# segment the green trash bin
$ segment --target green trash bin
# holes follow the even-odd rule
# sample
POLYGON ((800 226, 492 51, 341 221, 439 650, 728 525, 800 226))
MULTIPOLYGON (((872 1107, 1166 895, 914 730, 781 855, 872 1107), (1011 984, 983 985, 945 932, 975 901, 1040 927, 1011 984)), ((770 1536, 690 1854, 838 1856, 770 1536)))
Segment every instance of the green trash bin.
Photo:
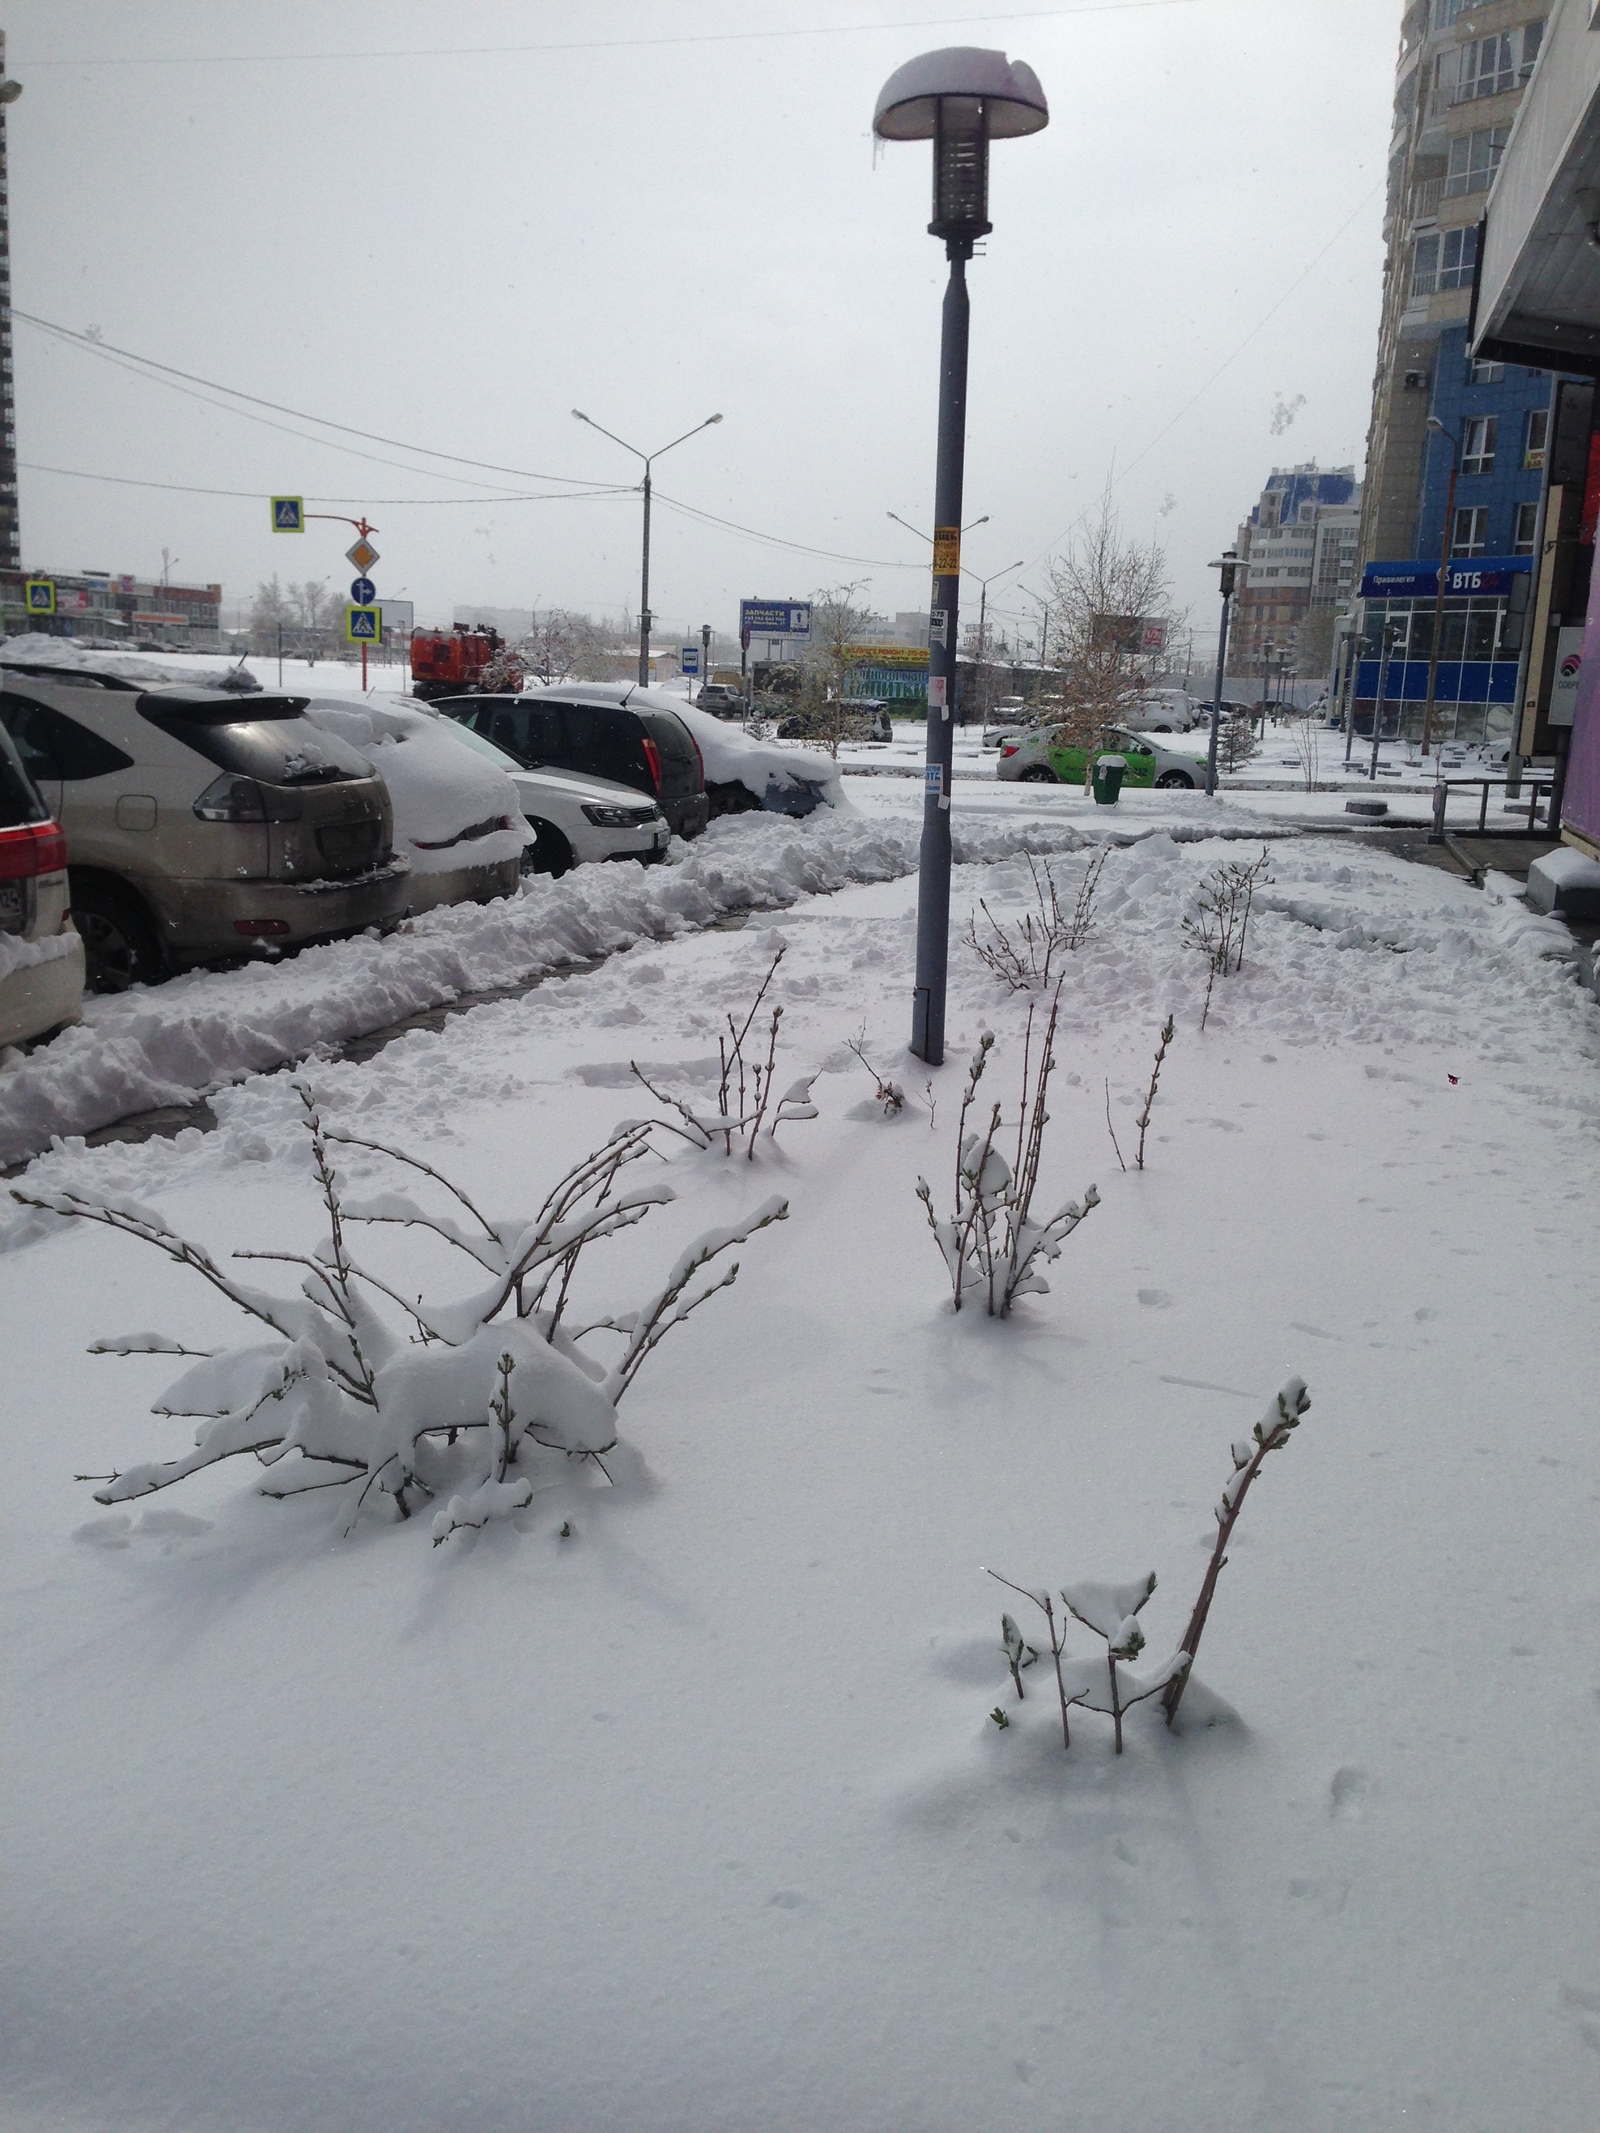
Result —
POLYGON ((1106 754, 1099 757, 1093 766, 1092 781, 1093 796, 1096 804, 1117 805, 1127 767, 1126 759, 1119 754, 1106 754))

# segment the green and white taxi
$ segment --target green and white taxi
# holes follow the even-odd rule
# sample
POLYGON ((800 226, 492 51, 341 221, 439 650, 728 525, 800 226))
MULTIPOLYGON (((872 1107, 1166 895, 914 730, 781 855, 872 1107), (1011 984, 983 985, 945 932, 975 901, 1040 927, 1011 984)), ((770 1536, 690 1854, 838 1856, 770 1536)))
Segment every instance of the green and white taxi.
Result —
POLYGON ((1037 731, 1003 741, 996 775, 1001 779, 1040 783, 1060 782, 1082 786, 1087 780, 1090 760, 1111 752, 1125 758, 1124 788, 1204 789, 1205 756, 1170 748, 1147 736, 1122 727, 1106 727, 1092 749, 1071 740, 1062 726, 1041 726, 1037 731))

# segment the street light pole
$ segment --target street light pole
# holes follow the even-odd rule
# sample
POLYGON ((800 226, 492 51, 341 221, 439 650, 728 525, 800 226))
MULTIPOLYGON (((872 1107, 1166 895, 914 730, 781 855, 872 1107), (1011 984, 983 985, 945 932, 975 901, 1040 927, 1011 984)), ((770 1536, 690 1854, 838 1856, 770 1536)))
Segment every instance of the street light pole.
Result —
POLYGON ((1369 781, 1375 784, 1378 768, 1379 748, 1388 675, 1393 648, 1399 634, 1398 626, 1392 621, 1386 621, 1383 631, 1380 663, 1373 717, 1373 731, 1369 781))
POLYGON ((965 270, 977 241, 993 229, 986 212, 989 140, 1035 133, 1048 123, 1047 102, 1032 69, 989 49, 949 48, 922 55, 896 70, 879 94, 872 124, 877 138, 932 141, 934 214, 928 232, 944 242, 949 269, 942 316, 930 630, 930 665, 923 825, 919 869, 917 952, 911 1051, 932 1066, 944 1059, 951 858, 950 806, 964 459, 969 309, 965 270))
POLYGON ((1214 797, 1216 790, 1218 749, 1222 694, 1225 683, 1225 668, 1229 620, 1238 562, 1237 551, 1228 549, 1222 557, 1208 566, 1220 570, 1221 610, 1215 685, 1211 710, 1205 789, 1208 797, 1214 797))
MULTIPOLYGON (((1434 715, 1445 593, 1451 551, 1455 497, 1460 464, 1460 445, 1458 437, 1446 428, 1439 418, 1429 415, 1426 428, 1446 437, 1452 445, 1452 460, 1447 493, 1426 696, 1421 737, 1421 752, 1425 761, 1429 753, 1434 715)), ((1458 682, 1458 718, 1460 690, 1458 682)))
MULTIPOLYGON (((977 679, 983 728, 986 732, 989 697, 987 676, 988 668, 986 622, 987 585, 996 578, 1025 567, 1025 559, 980 579, 980 615, 977 650, 977 679)), ((966 722, 966 707, 963 700, 960 723, 964 726, 966 722)))
POLYGON ((571 412, 575 418, 596 430, 643 462, 644 472, 642 484, 643 522, 640 615, 639 619, 640 639, 638 677, 639 686, 647 688, 649 681, 649 649, 652 618, 649 605, 650 541, 653 461, 704 429, 718 424, 724 419, 720 413, 714 414, 665 446, 647 454, 618 437, 575 407, 571 412))

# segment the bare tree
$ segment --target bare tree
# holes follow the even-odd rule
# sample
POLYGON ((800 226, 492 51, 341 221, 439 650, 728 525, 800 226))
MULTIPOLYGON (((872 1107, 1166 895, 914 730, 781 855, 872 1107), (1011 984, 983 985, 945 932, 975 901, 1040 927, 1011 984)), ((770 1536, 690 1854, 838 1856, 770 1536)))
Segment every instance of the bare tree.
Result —
POLYGON ((259 583, 250 613, 250 639, 252 651, 258 654, 276 653, 280 642, 279 631, 292 632, 295 625, 295 615, 290 594, 286 594, 275 573, 272 581, 259 583))
POLYGON ((835 759, 841 740, 854 737, 860 722, 847 707, 846 698, 850 677, 862 658, 862 640, 877 618, 856 601, 865 580, 815 591, 812 595, 811 637, 802 667, 799 715, 806 738, 816 739, 835 759))
POLYGON ((1049 566, 1051 639, 1068 675, 1062 714, 1054 723, 1068 746, 1091 749, 1105 725, 1125 721, 1165 657, 1162 647, 1173 623, 1165 552, 1157 542, 1141 542, 1124 536, 1108 482, 1094 516, 1085 522, 1049 566), (1146 640, 1146 625, 1163 625, 1161 646, 1146 640))

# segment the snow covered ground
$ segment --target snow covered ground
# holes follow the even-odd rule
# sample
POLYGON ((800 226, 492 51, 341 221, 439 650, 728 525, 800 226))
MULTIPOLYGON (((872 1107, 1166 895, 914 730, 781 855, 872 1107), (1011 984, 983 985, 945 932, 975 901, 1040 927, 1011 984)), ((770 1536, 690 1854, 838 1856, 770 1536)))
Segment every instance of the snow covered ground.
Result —
MULTIPOLYGON (((599 1312, 625 1301, 688 1239, 782 1191, 791 1217, 749 1242, 738 1282, 673 1335, 624 1404, 614 1488, 580 1468, 503 1525, 432 1548, 427 1518, 357 1526, 327 1496, 268 1502, 239 1461, 117 1512, 72 1478, 183 1450, 192 1425, 145 1411, 173 1374, 159 1358, 87 1356, 94 1337, 156 1326, 205 1348, 239 1330, 221 1298, 129 1238, 17 1210, 0 1266, 8 1701, 10 2123, 22 2133, 510 2133, 534 2126, 602 2133, 966 2133, 973 2128, 1195 2133, 1584 2133, 1595 2124, 1600 1975, 1592 1212, 1600 1011, 1572 980, 1562 931, 1515 900, 1332 838, 1277 841, 1241 975, 1219 979, 1203 1035, 1204 966, 1180 930, 1205 875, 1242 847, 1203 836, 1203 801, 1120 812, 1093 936, 1069 964, 1042 1198, 1102 1198, 1011 1323, 953 1314, 914 1180, 947 1190, 965 1058, 985 1026, 998 1034, 987 1081, 1014 1111, 1023 1009, 959 946, 932 1128, 908 1057, 914 800, 873 789, 860 817, 731 823, 678 869, 587 869, 515 906, 523 946, 475 930, 495 913, 433 914, 407 948, 467 985, 562 948, 610 959, 393 1044, 365 1066, 313 1061, 304 1073, 332 1123, 419 1153, 500 1211, 533 1206, 566 1163, 651 1106, 628 1064, 703 1105, 722 1012, 746 1004, 782 938, 783 1078, 816 1068, 819 1112, 750 1162, 677 1150, 675 1204, 595 1264, 599 1312), (1159 1573, 1143 1622, 1155 1654, 1181 1633, 1208 1551, 1229 1452, 1291 1370, 1309 1379, 1313 1408, 1248 1500, 1178 1735, 1142 1706, 1118 1760, 1105 1721, 1079 1714, 1067 1758, 1037 1668, 1019 1706, 1006 1679, 991 1566, 1029 1585, 1159 1573), (1118 1168, 1106 1108, 1128 1159, 1159 1020, 1176 1017, 1142 1173, 1118 1168), (736 933, 685 929, 763 886, 800 900, 736 933), (886 1121, 845 1041, 860 1032, 911 1100, 886 1121)), ((214 1134, 42 1156, 21 1182, 132 1197, 214 1249, 309 1250, 321 1226, 290 1076, 266 1073, 221 1090, 214 1134)), ((1055 852, 1071 889, 1103 824, 1065 793, 1028 810, 998 791, 958 819, 957 908, 1021 909, 1027 847, 1055 852)), ((404 990, 407 959, 361 944, 256 974, 265 1053, 357 981, 404 990)), ((226 1050, 248 1023, 228 1008, 207 1036, 200 978, 191 1027, 226 1050)))

